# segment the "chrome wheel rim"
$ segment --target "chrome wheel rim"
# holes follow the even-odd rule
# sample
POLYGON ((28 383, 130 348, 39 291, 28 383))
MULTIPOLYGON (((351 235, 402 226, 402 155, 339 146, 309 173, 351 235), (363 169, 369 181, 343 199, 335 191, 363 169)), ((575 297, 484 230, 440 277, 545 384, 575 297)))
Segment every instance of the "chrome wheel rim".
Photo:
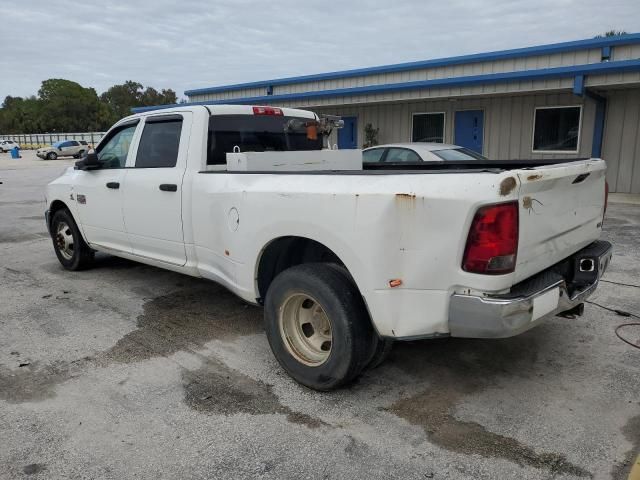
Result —
POLYGON ((286 298, 279 311, 279 328, 282 339, 289 353, 298 361, 308 366, 314 367, 321 365, 326 362, 330 355, 332 346, 332 330, 331 323, 322 306, 311 296, 301 293, 296 293, 286 298))
POLYGON ((61 255, 67 260, 71 260, 73 256, 74 250, 74 243, 72 231, 69 225, 66 222, 62 221, 57 224, 55 238, 56 246, 61 255))

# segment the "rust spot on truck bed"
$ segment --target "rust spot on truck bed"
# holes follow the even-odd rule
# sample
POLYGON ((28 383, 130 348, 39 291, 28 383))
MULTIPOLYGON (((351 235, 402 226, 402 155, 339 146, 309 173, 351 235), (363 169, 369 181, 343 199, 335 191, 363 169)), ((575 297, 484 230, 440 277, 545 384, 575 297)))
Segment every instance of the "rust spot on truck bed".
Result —
POLYGON ((532 212, 535 214, 539 213, 537 212, 536 212, 534 207, 536 203, 537 204, 543 207, 543 203, 536 199, 529 196, 525 196, 522 200, 523 208, 527 210, 530 215, 532 212))
POLYGON ((529 175, 527 178, 528 181, 533 181, 541 179, 544 176, 541 174, 536 174, 532 175, 529 175))
POLYGON ((509 195, 514 189, 516 187, 517 183, 514 177, 506 177, 500 184, 500 195, 503 196, 509 195))
POLYGON ((405 199, 412 200, 416 198, 416 196, 415 194, 403 193, 396 193, 395 196, 399 199, 405 199))

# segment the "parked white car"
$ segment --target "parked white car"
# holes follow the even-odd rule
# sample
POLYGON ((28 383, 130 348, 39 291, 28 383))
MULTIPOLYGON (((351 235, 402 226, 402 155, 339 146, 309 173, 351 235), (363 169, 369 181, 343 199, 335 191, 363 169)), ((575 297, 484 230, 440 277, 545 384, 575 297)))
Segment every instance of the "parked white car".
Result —
POLYGON ((482 155, 472 150, 455 145, 439 143, 413 142, 411 143, 400 143, 381 145, 368 148, 363 150, 363 162, 368 163, 396 163, 457 161, 466 162, 478 160, 484 161, 489 160, 482 155))
POLYGON ((605 164, 601 159, 511 162, 443 161, 388 167, 363 165, 359 151, 322 151, 322 123, 313 112, 285 108, 213 105, 177 107, 131 115, 114 125, 93 152, 48 185, 46 221, 58 259, 66 270, 90 268, 96 250, 220 283, 248 302, 264 305, 265 330, 274 355, 292 378, 313 389, 328 390, 345 384, 384 359, 393 340, 453 337, 499 338, 520 334, 556 313, 581 314, 584 300, 594 291, 611 258, 611 244, 599 240, 606 206, 605 164))
POLYGON ((57 159, 59 157, 68 157, 79 158, 81 157, 90 150, 90 148, 87 142, 82 140, 66 140, 57 142, 49 146, 41 148, 36 151, 36 155, 42 159, 53 160, 57 159))
POLYGON ((4 141, 0 141, 0 153, 8 152, 9 151, 16 147, 20 148, 20 145, 15 142, 11 140, 2 140, 4 141))

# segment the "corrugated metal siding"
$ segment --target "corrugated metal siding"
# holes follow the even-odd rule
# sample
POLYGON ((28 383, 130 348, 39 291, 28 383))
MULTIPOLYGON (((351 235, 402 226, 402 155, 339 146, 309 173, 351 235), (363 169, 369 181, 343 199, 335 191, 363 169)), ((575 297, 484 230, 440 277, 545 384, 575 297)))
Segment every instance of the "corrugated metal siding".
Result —
MULTIPOLYGON (((378 104, 363 106, 347 106, 331 108, 322 107, 315 110, 321 113, 358 117, 358 141, 361 146, 364 140, 364 127, 368 122, 380 130, 378 139, 380 144, 411 141, 412 113, 437 112, 445 112, 445 142, 454 143, 454 115, 457 110, 479 109, 485 111, 484 130, 484 152, 490 159, 516 159, 589 157, 591 152, 595 113, 595 103, 589 99, 584 100, 569 93, 559 94, 548 94, 498 97, 494 98, 462 99, 454 102, 445 100, 410 102, 395 104, 378 104), (574 154, 544 154, 532 152, 533 119, 535 107, 554 105, 562 106, 571 105, 583 105, 579 151, 574 154)), ((335 133, 330 140, 332 144, 336 143, 335 133)))
MULTIPOLYGON (((507 72, 596 63, 601 62, 601 50, 598 48, 553 54, 457 65, 428 68, 411 71, 375 74, 348 78, 334 79, 274 86, 273 95, 376 85, 421 80, 427 80, 483 74, 507 72)), ((438 89, 439 96, 466 95, 469 89, 481 89, 483 93, 500 93, 504 91, 520 92, 532 86, 532 81, 464 88, 438 89)), ((191 96, 191 101, 223 100, 266 95, 266 88, 256 87, 231 91, 191 96)), ((613 48, 612 60, 624 60, 640 57, 640 45, 624 45, 613 48)), ((549 80, 537 84, 544 90, 555 88, 563 80, 549 80)))
POLYGON ((609 91, 605 121, 604 141, 602 157, 608 162, 607 178, 611 191, 623 193, 640 193, 640 89, 631 89, 627 90, 609 91))

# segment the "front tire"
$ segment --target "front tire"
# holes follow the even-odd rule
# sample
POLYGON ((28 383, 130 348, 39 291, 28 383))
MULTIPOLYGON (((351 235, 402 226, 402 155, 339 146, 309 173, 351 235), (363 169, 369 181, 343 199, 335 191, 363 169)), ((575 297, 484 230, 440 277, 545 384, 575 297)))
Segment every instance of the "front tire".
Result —
POLYGON ((282 272, 274 279, 267 292, 265 302, 265 328, 268 340, 275 357, 287 373, 299 383, 315 390, 326 391, 340 387, 352 381, 360 374, 372 357, 372 337, 374 333, 361 295, 348 274, 327 264, 311 263, 292 267, 282 272))
POLYGON ((51 221, 51 233, 54 249, 57 257, 62 266, 68 270, 74 271, 86 269, 93 265, 94 253, 86 243, 82 237, 78 228, 69 210, 62 209, 55 212, 51 221))
POLYGON ((56 160, 57 158, 57 154, 54 152, 49 152, 46 156, 47 159, 50 160, 56 160))

